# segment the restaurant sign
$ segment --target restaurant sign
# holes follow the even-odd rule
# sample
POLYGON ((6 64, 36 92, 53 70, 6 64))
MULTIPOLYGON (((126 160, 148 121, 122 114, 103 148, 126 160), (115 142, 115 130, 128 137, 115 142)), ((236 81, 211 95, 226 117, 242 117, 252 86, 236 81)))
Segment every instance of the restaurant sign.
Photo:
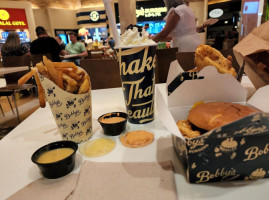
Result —
POLYGON ((163 1, 164 0, 153 0, 149 1, 137 1, 136 6, 136 17, 138 22, 151 21, 162 21, 165 16, 166 16, 167 10, 163 1))
POLYGON ((166 13, 167 12, 167 8, 166 7, 150 8, 144 8, 142 7, 138 10, 137 8, 136 12, 136 16, 137 18, 141 16, 142 16, 146 18, 153 17, 161 17, 163 13, 166 13))
POLYGON ((27 21, 25 11, 26 10, 22 9, 0 8, 0 29, 28 29, 27 21))
POLYGON ((224 10, 217 8, 219 9, 214 9, 209 12, 209 16, 212 18, 218 18, 222 16, 224 12, 222 11, 224 10))
POLYGON ((90 19, 91 21, 97 23, 95 22, 99 22, 100 18, 100 15, 98 11, 92 11, 90 14, 90 19))

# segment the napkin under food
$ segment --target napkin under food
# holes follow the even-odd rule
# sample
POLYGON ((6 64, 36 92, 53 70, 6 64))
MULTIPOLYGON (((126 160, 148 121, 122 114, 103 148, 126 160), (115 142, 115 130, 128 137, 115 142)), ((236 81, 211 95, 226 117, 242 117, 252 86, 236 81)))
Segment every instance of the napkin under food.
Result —
POLYGON ((159 163, 140 162, 122 163, 117 163, 105 162, 101 163, 86 161, 81 168, 78 179, 76 188, 66 200, 79 200, 90 199, 107 200, 105 199, 114 200, 147 200, 151 199, 158 200, 173 200, 177 199, 177 195, 172 164, 170 161, 159 163))
POLYGON ((78 174, 71 174, 61 178, 55 179, 51 179, 41 178, 29 184, 8 198, 7 200, 65 200, 75 188, 77 182, 78 174))

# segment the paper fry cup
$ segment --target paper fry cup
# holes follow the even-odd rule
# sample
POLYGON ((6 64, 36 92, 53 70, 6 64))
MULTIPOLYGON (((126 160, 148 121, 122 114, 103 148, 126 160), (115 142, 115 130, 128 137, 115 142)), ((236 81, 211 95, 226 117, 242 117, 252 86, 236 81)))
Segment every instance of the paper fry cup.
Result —
POLYGON ((154 102, 155 80, 155 61, 156 45, 152 46, 146 45, 142 46, 126 47, 116 48, 118 56, 122 85, 125 101, 128 117, 128 122, 136 124, 142 124, 150 122, 154 119, 154 102))
POLYGON ((60 133, 63 140, 70 140, 79 143, 86 141, 92 136, 92 123, 91 92, 91 88, 88 93, 82 94, 74 94, 67 92, 60 88, 53 82, 45 77, 39 73, 40 80, 45 92, 46 98, 49 103, 52 112, 60 133))

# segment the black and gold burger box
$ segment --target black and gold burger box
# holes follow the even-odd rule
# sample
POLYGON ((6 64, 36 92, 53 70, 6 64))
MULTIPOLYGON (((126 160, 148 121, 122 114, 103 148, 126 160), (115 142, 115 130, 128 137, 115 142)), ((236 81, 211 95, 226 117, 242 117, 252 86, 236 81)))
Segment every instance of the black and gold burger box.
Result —
POLYGON ((206 67, 194 76, 193 73, 184 72, 179 74, 179 65, 171 65, 168 76, 167 83, 168 93, 164 98, 157 88, 156 95, 157 108, 160 119, 168 131, 172 133, 173 147, 179 159, 184 165, 188 181, 192 183, 199 183, 236 180, 246 180, 264 178, 269 177, 269 104, 264 102, 269 102, 269 86, 261 87, 246 103, 247 91, 235 78, 228 74, 220 74, 214 67, 210 66, 206 67), (210 131, 198 137, 190 139, 184 138, 175 123, 180 120, 187 119, 188 114, 192 106, 198 101, 210 101, 233 102, 251 105, 265 112, 246 117, 222 127, 210 131), (178 87, 173 86, 171 91, 171 84, 185 73, 190 74, 186 81, 183 77, 178 87), (163 99, 167 97, 167 105, 163 99))

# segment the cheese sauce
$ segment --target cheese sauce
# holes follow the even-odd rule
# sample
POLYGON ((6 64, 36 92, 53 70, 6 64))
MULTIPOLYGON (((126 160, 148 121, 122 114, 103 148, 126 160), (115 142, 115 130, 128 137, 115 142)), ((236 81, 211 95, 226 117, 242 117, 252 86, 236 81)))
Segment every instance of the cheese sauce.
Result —
POLYGON ((74 151, 73 149, 69 148, 58 148, 60 149, 55 149, 45 152, 38 157, 37 162, 40 163, 50 163, 58 161, 63 159, 67 157, 73 153, 74 151))

